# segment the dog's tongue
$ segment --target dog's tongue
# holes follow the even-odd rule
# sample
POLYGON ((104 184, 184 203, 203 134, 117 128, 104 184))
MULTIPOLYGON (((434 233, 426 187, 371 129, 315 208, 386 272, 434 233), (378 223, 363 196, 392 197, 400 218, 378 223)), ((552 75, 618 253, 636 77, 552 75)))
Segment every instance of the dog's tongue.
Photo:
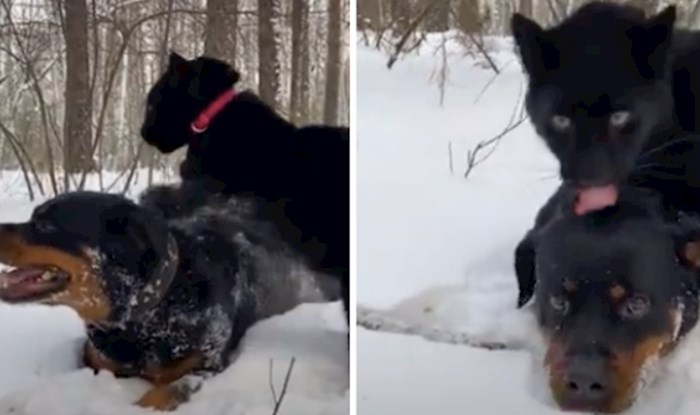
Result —
POLYGON ((575 202, 574 209, 576 215, 583 215, 587 213, 603 209, 616 204, 618 197, 618 188, 614 185, 606 185, 608 186, 582 188, 577 191, 577 197, 575 202))

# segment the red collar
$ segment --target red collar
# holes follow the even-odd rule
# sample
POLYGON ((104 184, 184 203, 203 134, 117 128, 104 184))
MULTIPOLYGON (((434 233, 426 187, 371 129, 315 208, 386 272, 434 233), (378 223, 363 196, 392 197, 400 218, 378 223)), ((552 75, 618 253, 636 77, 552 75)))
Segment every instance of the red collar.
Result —
POLYGON ((222 93, 201 112, 195 120, 191 123, 190 128, 193 133, 196 134, 202 133, 207 130, 212 119, 218 115, 232 99, 236 96, 237 92, 232 89, 228 89, 222 93))

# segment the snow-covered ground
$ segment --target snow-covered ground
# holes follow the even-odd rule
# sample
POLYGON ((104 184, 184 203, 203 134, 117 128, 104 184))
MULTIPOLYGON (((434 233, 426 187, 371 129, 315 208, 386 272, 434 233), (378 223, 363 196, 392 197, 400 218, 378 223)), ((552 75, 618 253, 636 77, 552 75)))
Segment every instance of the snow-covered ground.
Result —
MULTIPOLYGON (((537 359, 535 331, 534 321, 527 310, 515 310, 517 292, 512 267, 514 247, 533 221, 536 212, 558 184, 556 163, 527 122, 504 137, 493 156, 463 179, 468 149, 500 133, 508 123, 526 84, 509 41, 493 41, 493 57, 504 70, 482 95, 483 88, 492 80, 493 72, 460 53, 458 45, 450 44, 449 77, 443 108, 439 103, 439 91, 433 77, 440 64, 440 54, 434 54, 434 43, 401 60, 389 71, 386 55, 362 45, 358 45, 357 152, 357 215, 358 305, 378 311, 378 316, 411 326, 415 331, 453 333, 483 342, 505 342, 521 351, 495 351, 429 342, 425 338, 358 329, 357 410, 361 415, 408 414, 542 415, 560 413, 550 400, 537 359), (450 173, 449 150, 451 144, 454 174, 450 173)), ((690 335, 652 389, 628 412, 634 414, 697 414, 700 404, 700 339, 690 335)))
MULTIPOLYGON (((250 330, 244 339, 240 354, 234 364, 220 375, 208 381, 189 403, 182 405, 176 414, 219 415, 269 415, 273 413, 274 403, 270 385, 271 379, 279 396, 291 358, 296 358, 286 395, 278 413, 282 415, 349 415, 347 329, 340 302, 326 304, 304 304, 285 314, 260 322, 250 330)), ((90 370, 79 368, 80 350, 84 334, 81 322, 71 310, 62 307, 12 306, 0 304, 0 415, 63 415, 142 414, 155 413, 131 405, 147 388, 146 383, 135 379, 116 379, 107 372, 94 376, 90 370)), ((16 173, 1 172, 0 177, 0 222, 25 220, 38 201, 29 203, 21 176, 16 173)), ((132 195, 144 188, 145 174, 141 173, 132 195)), ((97 178, 91 178, 89 188, 98 189, 97 178)), ((110 184, 114 177, 107 177, 105 182, 110 184)))

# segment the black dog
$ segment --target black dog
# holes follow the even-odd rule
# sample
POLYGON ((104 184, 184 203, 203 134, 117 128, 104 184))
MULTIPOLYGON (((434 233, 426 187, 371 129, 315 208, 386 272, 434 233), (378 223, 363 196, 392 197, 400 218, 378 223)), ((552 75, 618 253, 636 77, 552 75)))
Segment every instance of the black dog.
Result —
POLYGON ((250 91, 235 92, 233 88, 240 76, 233 68, 219 60, 203 57, 188 61, 173 52, 166 71, 149 92, 146 112, 141 134, 146 141, 166 154, 188 145, 187 157, 180 168, 183 181, 196 181, 212 192, 258 199, 258 215, 276 225, 282 238, 306 259, 311 268, 336 275, 343 281, 343 301, 347 317, 349 300, 350 192, 349 129, 315 126, 299 128, 286 121, 250 91))
POLYGON ((545 363, 548 370, 550 388, 556 401, 563 409, 596 412, 620 412, 630 406, 643 386, 651 380, 654 364, 669 353, 697 322, 700 260, 700 221, 681 216, 679 221, 672 220, 656 193, 622 186, 618 205, 581 216, 572 213, 573 193, 562 188, 549 202, 537 228, 529 234, 529 244, 521 244, 517 258, 517 274, 521 290, 520 301, 525 304, 534 293, 537 322, 547 344, 545 363))
POLYGON ((529 82, 526 104, 528 113, 536 130, 560 162, 561 177, 579 192, 575 210, 579 214, 614 204, 617 197, 617 186, 624 182, 641 154, 654 149, 687 132, 699 132, 700 125, 695 122, 700 113, 700 33, 673 29, 676 13, 673 5, 652 18, 646 18, 641 10, 627 5, 593 2, 582 7, 556 27, 546 30, 519 14, 512 16, 512 29, 529 82))
POLYGON ((340 288, 337 279, 300 271, 299 261, 279 250, 277 243, 254 218, 244 216, 245 207, 212 203, 187 215, 167 221, 155 210, 137 205, 117 195, 88 192, 75 192, 59 196, 36 208, 27 223, 0 224, 0 261, 17 268, 0 276, 0 299, 12 303, 37 303, 70 306, 86 322, 88 338, 85 349, 85 363, 96 370, 107 369, 119 376, 140 376, 154 385, 136 404, 167 411, 174 409, 200 388, 202 381, 226 368, 234 351, 248 328, 261 319, 290 310, 302 302, 321 302, 339 298, 340 288))

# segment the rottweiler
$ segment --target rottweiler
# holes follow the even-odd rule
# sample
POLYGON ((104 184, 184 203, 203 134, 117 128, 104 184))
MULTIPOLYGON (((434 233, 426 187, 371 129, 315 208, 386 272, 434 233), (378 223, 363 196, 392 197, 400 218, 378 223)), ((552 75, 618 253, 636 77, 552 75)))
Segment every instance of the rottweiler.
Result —
POLYGON ((524 305, 534 296, 534 308, 539 328, 547 345, 545 360, 552 395, 562 409, 611 413, 623 411, 631 405, 643 387, 651 383, 658 360, 668 355, 697 323, 700 261, 700 221, 694 216, 678 213, 672 218, 656 193, 647 190, 622 187, 617 205, 583 215, 575 215, 570 209, 575 193, 563 188, 549 201, 540 226, 531 231, 529 243, 520 245, 516 265, 520 289, 519 305, 524 305))
POLYGON ((546 29, 522 15, 515 13, 511 20, 512 31, 528 81, 526 108, 535 130, 558 160, 562 179, 577 191, 577 202, 573 207, 579 214, 614 204, 618 194, 618 186, 624 183, 641 154, 658 148, 680 136, 700 132, 700 125, 696 121, 700 115, 700 32, 673 27, 676 21, 676 6, 668 6, 656 15, 647 17, 642 10, 627 4, 596 1, 582 6, 556 26, 546 29))
POLYGON ((170 153, 187 145, 187 154, 180 171, 183 182, 196 181, 212 192, 241 197, 255 197, 258 202, 260 216, 277 226, 281 237, 306 259, 307 263, 316 270, 337 275, 343 280, 343 303, 348 318, 350 253, 350 144, 348 128, 323 125, 297 126, 286 120, 252 91, 234 89, 241 75, 226 62, 205 56, 188 60, 173 51, 167 68, 148 93, 141 135, 145 141, 163 153, 170 153))
POLYGON ((85 322, 87 333, 84 354, 86 365, 96 370, 108 370, 118 376, 142 377, 153 385, 136 403, 141 406, 162 410, 174 410, 201 387, 202 381, 226 369, 246 330, 261 319, 290 310, 302 302, 323 302, 340 298, 340 288, 336 278, 304 271, 299 259, 284 249, 266 227, 243 213, 249 211, 237 201, 208 205, 168 221, 157 209, 139 205, 119 195, 82 191, 60 195, 36 207, 27 222, 0 224, 0 262, 15 268, 0 275, 0 300, 14 304, 28 303, 69 306, 85 322))

